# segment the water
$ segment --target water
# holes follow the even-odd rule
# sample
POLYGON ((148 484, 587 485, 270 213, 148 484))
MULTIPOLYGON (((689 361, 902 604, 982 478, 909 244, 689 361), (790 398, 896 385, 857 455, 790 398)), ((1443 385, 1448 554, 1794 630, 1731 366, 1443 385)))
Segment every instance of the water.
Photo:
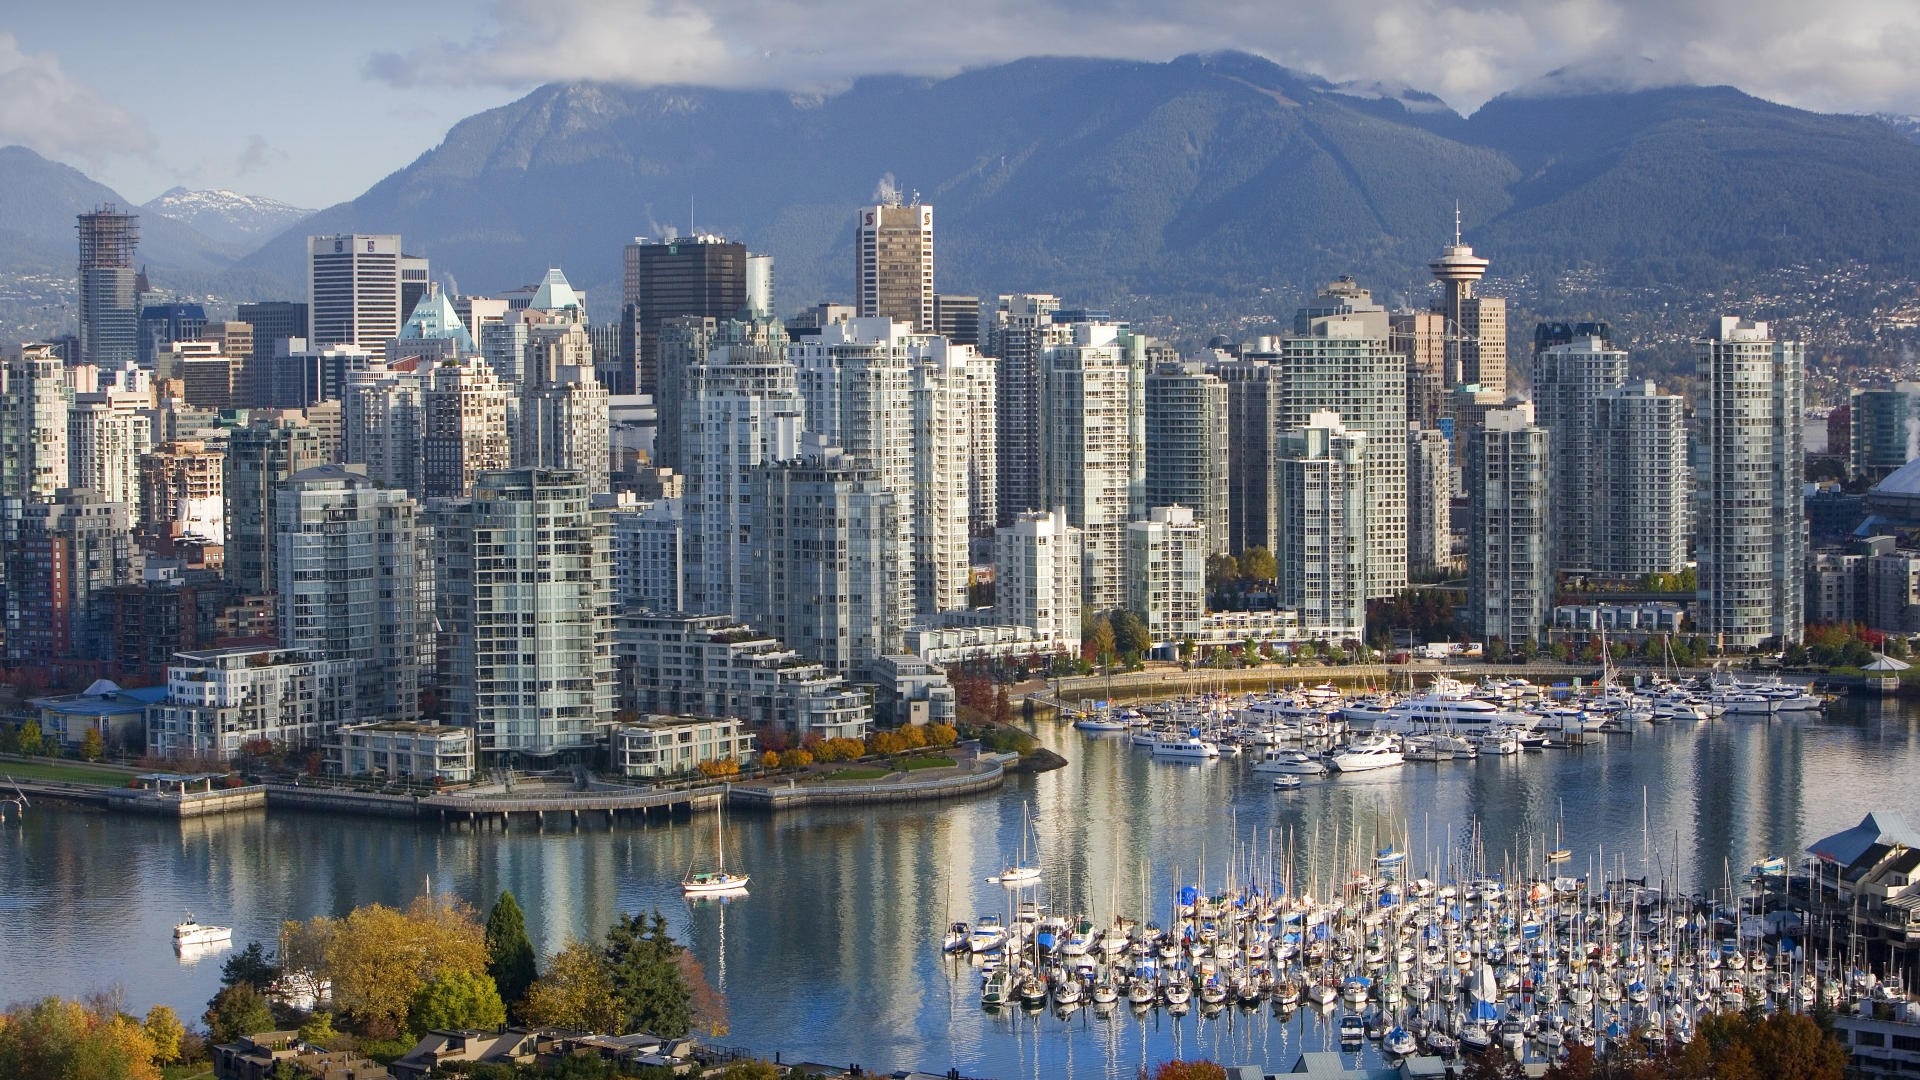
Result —
POLYGON ((1266 874, 1272 851, 1290 851, 1294 889, 1323 892, 1355 846, 1402 841, 1421 873, 1462 852, 1463 825, 1477 820, 1486 863, 1493 867, 1561 843, 1575 852, 1567 872, 1618 872, 1712 890, 1761 855, 1788 854, 1876 809, 1898 809, 1920 822, 1918 707, 1844 702, 1820 720, 1673 725, 1608 737, 1589 748, 1335 777, 1283 794, 1240 759, 1200 765, 1158 763, 1122 742, 1046 725, 1037 733, 1071 762, 1056 773, 1012 779, 1001 792, 954 803, 727 817, 728 862, 753 874, 747 898, 689 907, 676 884, 691 863, 711 858, 712 819, 609 832, 458 831, 378 819, 281 812, 181 823, 38 806, 0 829, 0 1002, 120 986, 129 1009, 162 1002, 196 1018, 217 987, 222 954, 184 965, 172 951, 170 928, 188 908, 203 921, 236 927, 235 942, 272 941, 278 923, 377 901, 401 905, 427 888, 486 907, 503 887, 516 892, 537 950, 551 954, 571 936, 597 937, 619 912, 660 908, 731 1000, 732 1029, 717 1041, 783 1057, 1002 1078, 1063 1075, 1133 1077, 1139 1065, 1184 1055, 1287 1069, 1300 1049, 1334 1049, 1324 1026, 1232 1010, 1217 1019, 1075 1015, 984 1014, 977 1005, 978 974, 937 952, 947 922, 1009 911, 1010 893, 984 879, 1019 852, 1024 809, 1044 874, 1038 893, 1054 909, 1139 914, 1144 882, 1151 916, 1163 922, 1176 887, 1266 874))

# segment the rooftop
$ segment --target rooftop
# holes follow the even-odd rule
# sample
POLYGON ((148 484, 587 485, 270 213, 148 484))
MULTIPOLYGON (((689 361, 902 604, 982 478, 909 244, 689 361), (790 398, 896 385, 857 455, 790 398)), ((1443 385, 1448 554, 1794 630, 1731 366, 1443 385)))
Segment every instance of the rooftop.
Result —
POLYGON ((1908 825, 1900 811, 1882 810, 1868 813, 1858 825, 1816 841, 1807 848, 1808 852, 1821 860, 1849 867, 1876 845, 1890 847, 1895 845, 1920 849, 1920 836, 1908 825))

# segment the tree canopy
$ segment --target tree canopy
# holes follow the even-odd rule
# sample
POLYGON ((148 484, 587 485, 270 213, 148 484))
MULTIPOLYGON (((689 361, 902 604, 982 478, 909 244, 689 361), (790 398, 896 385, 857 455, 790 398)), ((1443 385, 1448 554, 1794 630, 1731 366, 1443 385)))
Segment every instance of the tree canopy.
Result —
POLYGON ((643 1031, 666 1039, 685 1036, 692 1027, 691 995, 677 958, 682 947, 668 934, 664 917, 656 909, 650 916, 622 915, 607 932, 605 956, 615 990, 623 1009, 623 1027, 626 1032, 643 1031))
POLYGON ((510 1007, 520 1002, 537 975, 535 953, 526 931, 523 913, 511 891, 502 891, 488 916, 485 932, 485 942, 488 954, 488 971, 497 986, 499 998, 510 1007))

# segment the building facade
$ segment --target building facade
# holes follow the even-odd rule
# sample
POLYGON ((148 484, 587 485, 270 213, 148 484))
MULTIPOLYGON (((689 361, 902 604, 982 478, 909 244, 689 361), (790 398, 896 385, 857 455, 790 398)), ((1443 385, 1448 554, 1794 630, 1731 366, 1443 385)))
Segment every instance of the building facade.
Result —
POLYGON ((1554 569, 1562 573, 1584 574, 1601 571, 1604 520, 1598 471, 1600 455, 1596 416, 1601 396, 1626 384, 1629 361, 1626 352, 1611 348, 1599 337, 1592 336, 1546 347, 1534 354, 1532 377, 1536 424, 1548 431, 1553 474, 1550 479, 1554 497, 1550 510, 1550 542, 1554 569))
POLYGON ((79 361, 116 369, 139 361, 139 301, 136 253, 139 237, 138 217, 108 204, 78 216, 79 361))
POLYGON ((1467 535, 1468 594, 1458 616, 1463 626, 1486 642, 1498 638, 1510 643, 1540 640, 1550 621, 1554 584, 1548 543, 1551 453, 1548 433, 1534 424, 1531 404, 1488 411, 1481 430, 1470 439, 1464 476, 1470 505, 1467 535))
POLYGON ((1278 606, 1298 612, 1301 632, 1342 642, 1363 630, 1371 564, 1366 533, 1369 500, 1368 435, 1345 427, 1338 413, 1323 411, 1312 414, 1306 425, 1281 434, 1277 466, 1278 544, 1275 550, 1278 606))
POLYGON ((1210 533, 1189 508, 1180 506, 1152 506, 1146 518, 1127 525, 1127 609, 1142 617, 1155 647, 1178 643, 1194 631, 1206 611, 1206 566, 1210 533))
POLYGON ((920 333, 934 333, 934 280, 933 207, 923 204, 901 205, 896 201, 860 208, 855 235, 857 314, 863 318, 883 317, 907 323, 920 333))
POLYGON ((1127 524, 1144 513, 1144 343, 1111 323, 1073 324, 1071 340, 1047 347, 1042 356, 1043 429, 1040 494, 1043 506, 1064 507, 1069 522, 1082 532, 1082 609, 1111 612, 1126 603, 1125 561, 1127 524))
POLYGON ((1597 509, 1590 523, 1594 569, 1609 576, 1629 578, 1679 572, 1686 564, 1692 530, 1692 488, 1687 461, 1685 405, 1682 397, 1658 392, 1651 382, 1633 382, 1599 396, 1595 404, 1591 470, 1597 509))
POLYGON ((1451 570, 1453 565, 1451 503, 1453 492, 1453 449, 1441 430, 1416 426, 1410 422, 1408 432, 1408 570, 1410 579, 1415 576, 1425 577, 1451 570))
MULTIPOLYGON (((333 234, 308 237, 308 323, 304 336, 315 351, 343 343, 370 351, 381 349, 387 340, 399 336, 402 323, 412 308, 403 302, 401 241, 399 235, 333 234)), ((424 293, 424 274, 420 286, 424 293)))
POLYGON ((1144 385, 1145 435, 1145 500, 1148 507, 1180 506, 1188 508, 1204 532, 1207 555, 1229 551, 1229 453, 1228 386, 1197 363, 1172 362, 1156 364, 1146 375, 1144 385))
POLYGON ((290 750, 324 747, 347 717, 342 708, 352 697, 344 685, 350 678, 348 663, 322 660, 302 650, 273 647, 237 647, 178 653, 167 671, 167 698, 150 713, 147 751, 156 757, 228 761, 255 742, 290 750))
POLYGON ((622 724, 612 731, 610 750, 612 768, 620 775, 632 778, 663 778, 692 774, 701 763, 726 760, 745 763, 755 754, 756 735, 741 720, 729 717, 649 716, 637 722, 622 724))
POLYGON ((646 714, 714 716, 736 718, 750 726, 776 728, 797 737, 864 738, 872 727, 872 705, 867 696, 766 634, 724 615, 673 615, 627 612, 618 616, 617 649, 622 708, 646 714))

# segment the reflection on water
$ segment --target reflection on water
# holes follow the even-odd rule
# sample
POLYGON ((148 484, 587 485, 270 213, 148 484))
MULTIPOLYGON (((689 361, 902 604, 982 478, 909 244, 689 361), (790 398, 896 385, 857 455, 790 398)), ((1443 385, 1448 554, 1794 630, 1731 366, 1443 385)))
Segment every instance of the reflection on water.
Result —
POLYGON ((1133 1076, 1139 1064, 1183 1055, 1286 1067, 1301 1049, 1335 1049, 1326 1025, 1231 1010, 1216 1018, 1165 1016, 984 1014, 977 1005, 978 975, 936 950, 948 922, 1009 911, 1019 894, 1103 921, 1117 909, 1162 919, 1178 887, 1255 881, 1322 893, 1373 845, 1402 844, 1419 872, 1533 866, 1548 846, 1572 848, 1571 872, 1652 877, 1698 891, 1716 888, 1762 854, 1788 854, 1880 807, 1920 814, 1913 707, 1844 704, 1821 721, 1729 722, 1643 729, 1587 747, 1314 781, 1285 793, 1238 760, 1194 765, 1157 762, 1119 741, 1048 727, 1037 733, 1072 763, 1045 776, 1014 778, 1000 794, 951 803, 727 818, 728 861, 754 875, 751 895, 688 905, 677 884, 692 862, 710 854, 712 832, 675 823, 618 831, 460 831, 377 819, 258 813, 180 823, 37 806, 0 832, 0 996, 16 999, 121 984, 131 1005, 163 1002, 196 1017, 217 987, 222 953, 184 966, 170 939, 183 911, 235 930, 234 945, 272 940, 279 920, 342 912, 369 902, 404 903, 427 889, 485 907, 503 887, 520 898, 536 948, 550 955, 572 937, 595 938, 620 912, 660 908, 730 997, 733 1028, 723 1041, 786 1057, 1000 1077, 1133 1076), (1024 809, 1045 877, 1017 895, 985 880, 1019 849, 1024 809))

